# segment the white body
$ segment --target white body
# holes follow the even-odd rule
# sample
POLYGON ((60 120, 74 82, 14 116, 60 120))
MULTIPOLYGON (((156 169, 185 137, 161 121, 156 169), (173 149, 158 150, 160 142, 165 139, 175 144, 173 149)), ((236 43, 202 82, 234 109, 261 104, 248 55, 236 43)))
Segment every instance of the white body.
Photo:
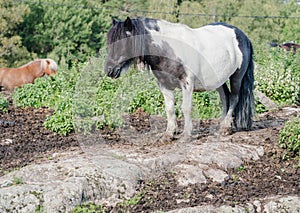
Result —
POLYGON ((188 76, 189 81, 194 80, 194 90, 212 90, 219 87, 241 66, 242 60, 242 54, 238 46, 238 44, 234 30, 224 26, 218 25, 217 26, 209 25, 196 29, 192 29, 184 25, 171 23, 161 20, 157 22, 161 31, 149 30, 154 41, 158 45, 162 45, 165 40, 174 50, 176 56, 183 62, 185 67, 192 73, 195 75, 191 76, 188 76))

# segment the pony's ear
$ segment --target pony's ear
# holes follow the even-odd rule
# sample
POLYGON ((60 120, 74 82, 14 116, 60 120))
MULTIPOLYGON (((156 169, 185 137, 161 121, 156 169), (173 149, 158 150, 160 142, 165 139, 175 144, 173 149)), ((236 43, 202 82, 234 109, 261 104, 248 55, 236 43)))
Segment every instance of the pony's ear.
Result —
POLYGON ((49 66, 51 63, 51 61, 47 59, 46 58, 46 62, 49 66))
POLYGON ((133 28, 133 24, 131 19, 128 17, 127 18, 124 23, 124 27, 126 32, 131 32, 133 28))
POLYGON ((117 22, 117 20, 116 19, 112 17, 112 25, 114 26, 117 22))

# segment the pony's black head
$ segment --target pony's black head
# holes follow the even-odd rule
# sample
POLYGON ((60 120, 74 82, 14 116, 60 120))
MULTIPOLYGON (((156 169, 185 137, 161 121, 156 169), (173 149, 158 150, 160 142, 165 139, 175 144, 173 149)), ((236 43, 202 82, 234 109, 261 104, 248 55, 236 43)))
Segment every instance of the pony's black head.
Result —
POLYGON ((141 20, 137 19, 130 19, 128 16, 125 21, 116 21, 114 18, 112 22, 112 27, 109 31, 107 35, 108 57, 107 55, 105 66, 105 73, 109 76, 113 78, 118 78, 122 72, 126 71, 129 67, 132 61, 137 58, 143 55, 143 44, 142 40, 145 33, 145 29, 141 20))

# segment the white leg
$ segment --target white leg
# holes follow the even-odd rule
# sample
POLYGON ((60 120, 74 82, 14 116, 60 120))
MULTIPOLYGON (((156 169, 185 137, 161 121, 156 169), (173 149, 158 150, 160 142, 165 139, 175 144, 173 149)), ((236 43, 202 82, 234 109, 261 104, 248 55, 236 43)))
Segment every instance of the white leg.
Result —
POLYGON ((160 85, 160 89, 164 97, 166 114, 167 114, 167 124, 166 135, 170 137, 173 137, 175 132, 177 131, 177 125, 175 112, 175 108, 174 104, 175 104, 174 92, 171 90, 169 90, 161 86, 160 85))
POLYGON ((182 110, 184 117, 184 129, 182 135, 182 142, 188 141, 191 139, 192 131, 192 122, 191 115, 192 105, 192 101, 193 85, 184 85, 186 86, 182 88, 183 99, 182 104, 182 110))

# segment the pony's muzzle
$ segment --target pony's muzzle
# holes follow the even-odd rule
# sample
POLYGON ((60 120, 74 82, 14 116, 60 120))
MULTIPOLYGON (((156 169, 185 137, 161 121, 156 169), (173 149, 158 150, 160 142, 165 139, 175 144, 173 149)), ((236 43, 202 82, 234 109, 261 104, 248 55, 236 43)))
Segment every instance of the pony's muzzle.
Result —
POLYGON ((110 66, 108 66, 105 71, 107 75, 108 76, 112 78, 116 78, 120 77, 121 69, 121 67, 119 66, 114 67, 110 66))

